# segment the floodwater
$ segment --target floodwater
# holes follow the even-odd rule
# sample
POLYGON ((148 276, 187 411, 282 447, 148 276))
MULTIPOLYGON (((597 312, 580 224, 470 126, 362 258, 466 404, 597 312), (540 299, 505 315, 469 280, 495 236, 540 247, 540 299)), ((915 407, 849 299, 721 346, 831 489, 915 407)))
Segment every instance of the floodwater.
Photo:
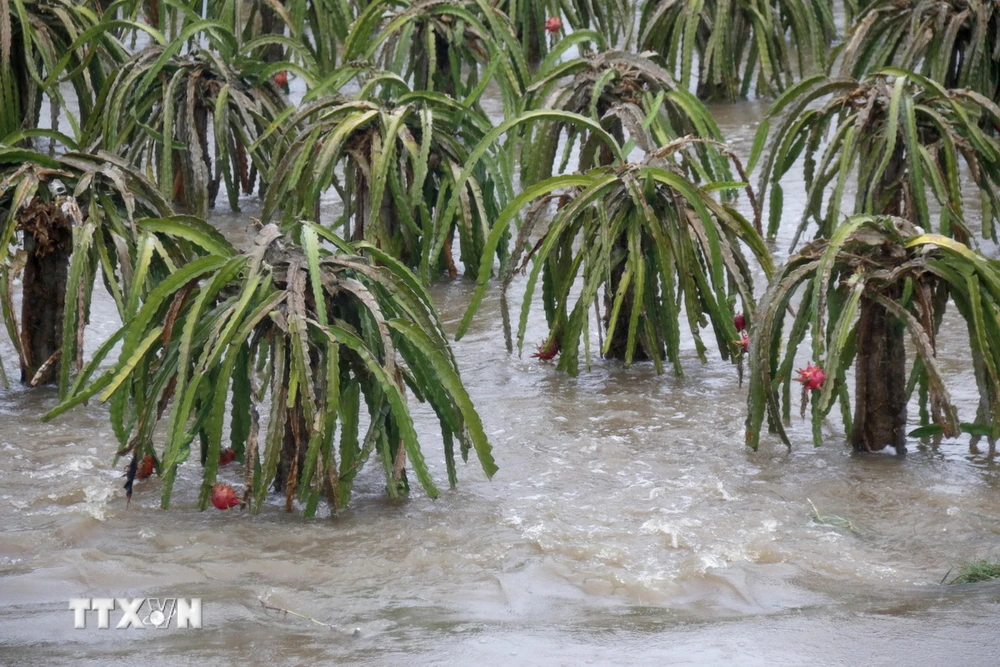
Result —
MULTIPOLYGON (((489 482, 473 462, 459 470, 460 485, 434 502, 417 490, 403 502, 384 498, 382 471, 371 465, 359 480, 352 506, 335 519, 284 515, 277 501, 259 514, 195 510, 199 470, 185 465, 176 484, 172 511, 160 511, 158 480, 140 482, 127 509, 120 469, 111 466, 115 445, 102 405, 78 409, 47 426, 37 418, 57 402, 51 390, 0 390, 0 665, 52 665, 66 662, 204 664, 622 665, 626 664, 855 665, 1000 665, 1000 584, 941 586, 950 569, 976 557, 1000 557, 1000 467, 985 455, 970 453, 966 442, 911 443, 908 456, 851 454, 831 421, 825 447, 813 449, 807 423, 793 419, 791 452, 771 438, 755 454, 743 446, 746 389, 738 386, 734 367, 717 360, 702 365, 687 345, 683 378, 596 360, 591 371, 573 379, 536 360, 504 353, 496 293, 492 291, 468 337, 454 345, 463 377, 484 420, 501 471, 489 482), (101 630, 92 616, 86 630, 74 630, 70 597, 201 597, 203 630, 101 630), (814 508, 841 521, 814 520, 814 508), (265 608, 265 603, 327 624, 265 608)), ((940 353, 963 419, 974 418, 975 394, 962 326, 947 320, 940 353)), ((724 133, 745 156, 763 106, 746 103, 714 109, 724 133)), ((433 297, 448 326, 454 329, 472 291, 469 281, 436 284, 433 297)), ((442 487, 447 476, 432 414, 416 411, 424 451, 442 487)), ((87 345, 92 348, 115 329, 108 300, 96 305, 87 345)), ((796 220, 803 188, 785 187, 788 220, 796 220)), ((219 212, 219 227, 238 235, 247 218, 219 212)), ((539 309, 526 338, 537 345, 545 336, 539 309)), ((8 371, 16 367, 11 346, 2 339, 0 349, 8 371)), ((792 224, 774 250, 779 259, 787 250, 792 224)), ((238 484, 243 475, 235 464, 221 478, 238 484)))

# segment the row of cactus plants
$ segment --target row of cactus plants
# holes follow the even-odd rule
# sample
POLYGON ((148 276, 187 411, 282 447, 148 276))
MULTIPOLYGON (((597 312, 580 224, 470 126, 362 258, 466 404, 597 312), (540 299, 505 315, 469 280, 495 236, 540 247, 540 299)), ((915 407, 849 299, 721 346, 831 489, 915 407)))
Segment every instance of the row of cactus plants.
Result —
POLYGON ((120 456, 130 456, 128 487, 151 466, 164 477, 163 505, 196 437, 204 470, 200 506, 211 500, 228 413, 232 455, 245 466, 244 501, 259 511, 272 487, 313 514, 321 497, 342 508, 356 473, 374 452, 383 465, 389 495, 406 492, 408 467, 431 496, 436 493, 409 418, 406 396, 429 402, 440 420, 450 484, 455 482, 454 441, 492 476, 493 456, 425 288, 429 282, 464 271, 477 282, 457 337, 466 331, 495 277, 500 285, 508 350, 514 347, 506 296, 518 271, 528 269, 516 339, 520 350, 538 281, 549 333, 535 354, 573 375, 591 364, 591 327, 602 357, 681 371, 680 326, 685 320, 700 359, 707 360, 706 328, 722 360, 750 363, 747 443, 756 447, 765 424, 785 440, 795 353, 809 336, 813 360, 799 373, 818 443, 823 418, 838 402, 848 440, 864 451, 904 445, 909 397, 917 391, 922 433, 997 438, 996 266, 977 249, 974 222, 994 241, 1000 163, 997 52, 988 45, 999 19, 991 8, 875 2, 847 8, 851 26, 839 42, 829 3, 785 0, 679 2, 648 0, 640 7, 618 0, 555 3, 417 0, 207 4, 207 16, 183 4, 2 0, 0 7, 0 214, 0 301, 26 384, 57 383, 63 402, 50 419, 96 395, 108 401, 120 456), (980 403, 975 422, 960 423, 935 362, 937 330, 949 303, 968 324, 980 403), (729 150, 704 101, 750 96, 778 95, 745 164, 729 150), (814 238, 777 269, 765 242, 787 221, 781 179, 801 166, 808 198, 792 247, 814 225, 814 238), (203 221, 222 193, 233 211, 256 198, 264 222, 252 250, 241 253, 203 221), (82 340, 95 283, 109 290, 125 325, 86 362, 82 340), (970 214, 963 195, 970 181, 980 190, 980 210, 970 214), (504 119, 493 122, 484 92, 496 89, 504 119), (760 266, 770 287, 756 300, 752 265, 760 266), (20 320, 10 295, 20 275, 25 299, 20 320), (153 427, 169 411, 165 442, 157 449, 153 427), (939 43, 921 42, 929 25, 947 27, 939 43), (917 361, 906 365, 904 332, 916 342, 917 361), (54 112, 50 127, 40 127, 43 98, 54 112), (853 414, 846 382, 852 365, 856 380, 853 414), (270 412, 260 445, 260 408, 270 412), (118 362, 103 365, 120 342, 118 362))

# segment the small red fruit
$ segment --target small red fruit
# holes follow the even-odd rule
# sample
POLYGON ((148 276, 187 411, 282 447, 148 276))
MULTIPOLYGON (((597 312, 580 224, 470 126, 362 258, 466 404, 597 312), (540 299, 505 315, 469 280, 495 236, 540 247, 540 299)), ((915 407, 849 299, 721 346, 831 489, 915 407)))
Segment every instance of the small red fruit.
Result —
POLYGON ((149 455, 145 455, 137 467, 136 478, 141 479, 147 479, 154 473, 155 462, 153 456, 149 455))
POLYGON ((826 379, 825 371, 820 367, 808 363, 806 368, 797 370, 798 376, 795 380, 801 383, 806 390, 817 390, 821 389, 826 379))
POLYGON ((219 461, 219 466, 224 466, 234 461, 235 457, 235 453, 233 449, 227 447, 220 452, 219 461))
POLYGON ((738 347, 741 354, 747 353, 749 349, 749 345, 750 341, 748 334, 745 330, 740 330, 740 340, 734 342, 738 347))
POLYGON ((739 313, 734 316, 733 321, 735 327, 738 332, 743 332, 746 328, 745 317, 743 313, 739 313))
POLYGON ((553 338, 542 346, 538 347, 536 352, 531 357, 536 358, 543 360, 551 360, 560 352, 560 342, 557 338, 553 338))
POLYGON ((283 87, 287 84, 288 77, 286 71, 279 71, 274 75, 273 79, 276 84, 283 87))
POLYGON ((221 510, 227 510, 231 508, 242 504, 235 491, 230 485, 220 482, 213 486, 211 492, 211 499, 214 506, 221 510))
POLYGON ((559 31, 562 26, 561 19, 556 16, 550 16, 546 21, 545 26, 545 30, 550 33, 555 33, 559 31))

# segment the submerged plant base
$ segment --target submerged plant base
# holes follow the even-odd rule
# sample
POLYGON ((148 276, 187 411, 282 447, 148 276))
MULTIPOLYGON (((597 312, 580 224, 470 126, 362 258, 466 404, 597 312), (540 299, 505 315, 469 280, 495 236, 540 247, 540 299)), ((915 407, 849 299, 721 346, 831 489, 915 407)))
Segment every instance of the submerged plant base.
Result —
POLYGON ((226 509, 242 505, 256 514, 264 505, 271 487, 284 494, 287 511, 300 504, 306 517, 313 516, 321 499, 328 500, 334 513, 348 502, 356 475, 371 457, 382 464, 391 498, 409 492, 408 469, 431 498, 440 495, 423 456, 408 406, 411 400, 426 401, 439 418, 449 485, 457 484, 457 460, 474 451, 488 477, 497 470, 481 421, 461 380, 445 332, 429 297, 414 275, 390 256, 370 246, 354 247, 337 239, 332 250, 320 246, 318 226, 302 221, 299 245, 273 225, 264 226, 248 253, 240 254, 211 228, 187 227, 189 218, 162 219, 177 236, 200 239, 200 247, 213 250, 179 269, 143 304, 141 313, 116 334, 126 338, 112 374, 122 380, 111 388, 90 380, 99 361, 90 364, 65 401, 45 417, 50 419, 97 394, 127 403, 119 455, 133 454, 126 489, 138 473, 137 455, 150 453, 161 477, 161 505, 167 509, 179 466, 191 457, 193 437, 201 439, 202 481, 198 504, 226 509), (242 494, 218 480, 219 465, 238 459, 243 466, 242 494), (167 422, 165 444, 155 447, 155 426, 163 417, 167 422), (151 314, 167 310, 170 335, 166 336, 151 314), (223 446, 224 424, 229 418, 231 449, 223 446), (260 427, 260 406, 270 403, 266 426, 260 427), (195 434, 186 426, 195 417, 202 419, 195 434))
POLYGON ((851 440, 855 450, 873 452, 892 446, 900 453, 905 453, 905 434, 907 419, 906 367, 905 344, 902 328, 886 310, 872 299, 862 298, 858 333, 856 375, 856 399, 854 423, 851 440))
POLYGON ((70 257, 72 250, 72 221, 57 205, 35 198, 20 215, 19 226, 24 233, 24 245, 27 257, 24 272, 22 314, 22 347, 24 351, 21 372, 21 381, 33 385, 48 383, 55 379, 55 366, 52 362, 59 351, 62 337, 63 315, 70 257))
POLYGON ((966 564, 962 567, 957 575, 949 581, 946 582, 949 584, 974 583, 1000 579, 1000 559, 995 560, 979 559, 966 564))

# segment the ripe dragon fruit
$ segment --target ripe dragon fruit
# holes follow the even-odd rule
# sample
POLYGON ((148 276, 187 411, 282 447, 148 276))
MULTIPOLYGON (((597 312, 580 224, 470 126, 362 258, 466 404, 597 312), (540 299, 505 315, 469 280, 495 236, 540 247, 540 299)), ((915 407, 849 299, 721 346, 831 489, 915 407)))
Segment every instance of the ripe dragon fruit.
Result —
POLYGON ((220 482, 213 486, 211 492, 211 500, 213 505, 220 510, 227 510, 242 504, 235 491, 230 485, 220 482))
POLYGON ((819 366, 808 364, 805 369, 799 369, 796 371, 799 375, 794 380, 800 382, 806 390, 817 390, 821 389, 826 379, 825 371, 819 366))

